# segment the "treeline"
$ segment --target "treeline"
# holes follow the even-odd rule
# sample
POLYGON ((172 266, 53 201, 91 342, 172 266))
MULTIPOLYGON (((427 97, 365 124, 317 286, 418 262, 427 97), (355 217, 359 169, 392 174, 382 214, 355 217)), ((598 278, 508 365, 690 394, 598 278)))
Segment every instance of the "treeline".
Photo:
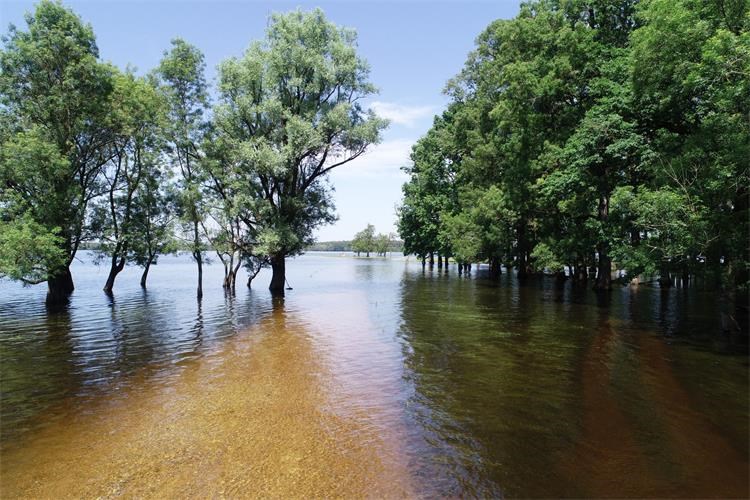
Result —
POLYGON ((345 240, 338 241, 334 241, 316 242, 309 246, 306 250, 315 251, 325 251, 342 252, 346 252, 351 251, 351 241, 345 240))
POLYGON ((696 279, 729 290, 748 289, 748 190, 750 174, 750 15, 747 0, 541 0, 523 4, 516 19, 495 21, 481 34, 461 73, 446 84, 451 103, 413 148, 398 227, 407 252, 422 257, 454 258, 460 265, 487 260, 492 273, 499 276, 502 265, 516 269, 519 277, 544 271, 581 282, 591 279, 597 289, 610 289, 615 269, 631 278, 640 275, 658 276, 663 288, 672 285, 676 276, 685 284, 696 279))
MULTIPOLYGON (((342 240, 340 241, 333 241, 317 242, 309 246, 306 250, 313 251, 353 252, 353 241, 347 240, 342 240)), ((386 252, 401 252, 403 248, 403 242, 399 240, 389 240, 386 252)))
POLYGON ((368 223, 365 228, 357 233, 352 241, 351 250, 359 256, 363 253, 369 258, 371 253, 375 253, 378 256, 386 256, 387 252, 400 251, 403 247, 403 243, 396 240, 395 234, 375 233, 375 227, 368 223))
POLYGON ((81 245, 92 241, 111 268, 103 289, 111 293, 118 275, 128 262, 144 267, 141 283, 145 287, 149 268, 163 254, 186 249, 197 263, 197 296, 202 297, 202 267, 209 250, 224 264, 224 288, 234 288, 239 269, 244 265, 249 275, 248 285, 263 266, 273 267, 271 290, 283 294, 286 257, 300 253, 313 242, 313 229, 335 219, 330 189, 324 180, 328 172, 356 158, 378 140, 386 122, 361 106, 361 100, 375 92, 366 62, 356 54, 356 33, 328 22, 320 10, 271 15, 264 40, 253 42, 241 57, 226 59, 219 67, 214 103, 204 73, 204 57, 199 49, 180 39, 174 40, 157 67, 140 77, 131 67, 123 71, 100 60, 92 28, 62 4, 44 0, 26 18, 26 31, 10 26, 0 56, 0 275, 27 283, 48 282, 48 302, 64 300, 75 288, 69 267, 81 245))

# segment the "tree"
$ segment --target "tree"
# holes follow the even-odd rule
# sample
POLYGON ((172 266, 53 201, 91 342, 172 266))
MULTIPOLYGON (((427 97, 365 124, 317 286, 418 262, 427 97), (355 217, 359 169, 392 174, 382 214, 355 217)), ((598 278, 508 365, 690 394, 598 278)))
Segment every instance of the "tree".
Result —
POLYGON ((446 235, 444 221, 458 210, 458 174, 461 156, 457 150, 453 120, 456 107, 452 107, 441 116, 435 117, 433 125, 426 135, 414 145, 410 156, 411 164, 403 169, 412 178, 403 187, 404 201, 399 210, 399 232, 405 242, 408 253, 414 253, 422 257, 429 256, 432 265, 434 253, 438 253, 438 263, 441 264, 441 255, 448 257, 451 253, 452 242, 446 235))
POLYGON ((197 48, 179 38, 172 40, 172 48, 166 52, 154 74, 168 103, 168 122, 167 133, 169 150, 172 159, 180 173, 179 184, 178 210, 185 234, 189 234, 188 247, 197 265, 198 271, 197 298, 203 298, 202 282, 205 244, 202 237, 202 225, 205 219, 203 194, 200 189, 205 176, 201 166, 202 155, 199 148, 205 132, 204 114, 208 106, 208 91, 204 73, 205 69, 204 56, 197 48))
MULTIPOLYGON (((670 205, 675 195, 685 200, 693 213, 702 214, 702 223, 687 227, 692 241, 708 243, 691 248, 689 255, 671 259, 661 267, 665 274, 674 263, 683 266, 683 273, 704 275, 708 282, 727 290, 747 290, 750 283, 750 248, 746 242, 750 227, 750 167, 747 159, 750 155, 750 8, 745 1, 692 2, 686 1, 670 2, 655 0, 644 5, 639 11, 644 25, 633 33, 631 77, 635 106, 643 110, 641 121, 644 132, 654 144, 657 168, 653 169, 650 201, 670 205), (702 269, 696 268, 696 259, 704 261, 702 269), (701 233, 709 227, 709 238, 701 233), (660 71, 651 70, 657 63, 660 71)), ((648 224, 640 229, 648 231, 648 224)))
POLYGON ((391 243, 391 239, 390 235, 384 233, 380 233, 375 237, 374 244, 374 248, 378 256, 382 256, 385 257, 390 249, 391 243))
POLYGON ((124 268, 133 249, 139 249, 138 243, 154 235, 139 233, 140 229, 150 230, 150 226, 136 223, 135 216, 139 202, 138 195, 153 195, 140 187, 147 182, 153 183, 159 177, 157 173, 162 150, 163 101, 150 81, 128 73, 117 76, 112 100, 111 119, 116 123, 117 137, 115 141, 114 156, 102 173, 105 194, 94 207, 91 217, 92 232, 100 239, 100 251, 110 258, 110 271, 104 287, 105 292, 112 293, 116 277, 124 268))
POLYGON ((129 259, 137 265, 142 267, 143 271, 140 281, 141 287, 146 288, 147 280, 151 266, 157 263, 159 255, 174 253, 178 248, 175 236, 176 196, 170 173, 161 162, 154 162, 149 164, 144 177, 141 181, 135 196, 135 202, 132 208, 131 221, 133 234, 137 235, 132 241, 129 248, 130 254, 129 259))
POLYGON ((207 214, 212 224, 204 224, 204 231, 224 268, 223 288, 234 290, 236 283, 236 277, 240 267, 244 264, 249 273, 248 286, 261 269, 267 265, 267 255, 258 253, 259 239, 258 227, 253 209, 257 201, 253 196, 254 192, 246 188, 253 185, 252 179, 248 179, 242 169, 237 167, 233 160, 233 143, 226 136, 212 131, 206 138, 204 148, 206 155, 204 166, 206 178, 204 193, 207 214))
POLYGON ((264 42, 252 44, 241 58, 234 58, 222 63, 219 69, 219 102, 214 111, 216 131, 227 148, 226 159, 244 182, 243 207, 251 214, 244 220, 257 236, 256 253, 268 256, 273 272, 270 288, 273 293, 283 294, 285 278, 285 257, 297 254, 313 242, 313 229, 334 219, 330 190, 325 181, 328 172, 362 155, 370 145, 378 142, 386 122, 363 108, 359 101, 376 91, 368 79, 369 67, 356 53, 356 34, 351 30, 339 28, 325 19, 321 10, 272 15, 264 42))
POLYGON ((31 283, 48 281, 48 304, 63 301, 75 290, 69 267, 84 237, 84 221, 89 202, 100 193, 100 171, 114 155, 114 134, 108 117, 113 87, 113 68, 98 61, 98 51, 92 29, 70 10, 57 3, 44 0, 26 18, 28 31, 20 31, 11 26, 0 56, 0 108, 3 114, 0 142, 0 203, 4 227, 11 217, 19 219, 4 228, 2 255, 17 255, 17 264, 0 270, 3 274, 31 283), (32 256, 27 249, 16 248, 32 231, 39 246, 32 256))
POLYGON ((376 242, 375 241, 375 227, 368 223, 366 228, 356 234, 352 242, 352 250, 357 253, 358 257, 363 251, 368 258, 371 252, 375 249, 376 242))

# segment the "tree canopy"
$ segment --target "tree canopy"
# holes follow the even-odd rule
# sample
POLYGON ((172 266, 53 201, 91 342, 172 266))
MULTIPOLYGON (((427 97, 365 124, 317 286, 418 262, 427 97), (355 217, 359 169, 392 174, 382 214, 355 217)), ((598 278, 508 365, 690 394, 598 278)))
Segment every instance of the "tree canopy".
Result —
POLYGON ((452 103, 413 148, 398 227, 407 251, 422 256, 436 253, 455 258, 458 262, 487 261, 498 275, 500 263, 516 268, 519 277, 542 270, 581 281, 592 277, 596 288, 609 289, 615 268, 627 276, 658 275, 662 286, 669 286, 677 274, 686 282, 698 278, 734 289, 748 287, 748 186, 750 182, 750 10, 746 2, 724 2, 602 0, 598 1, 536 1, 523 4, 517 18, 492 22, 480 36, 462 71, 445 86, 452 103))

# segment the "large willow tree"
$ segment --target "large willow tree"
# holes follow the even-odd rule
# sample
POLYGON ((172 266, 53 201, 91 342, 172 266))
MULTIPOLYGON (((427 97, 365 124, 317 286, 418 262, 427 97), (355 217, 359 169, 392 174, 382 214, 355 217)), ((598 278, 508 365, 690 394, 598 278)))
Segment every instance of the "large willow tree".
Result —
POLYGON ((264 41, 252 44, 242 57, 225 61, 219 68, 219 103, 214 112, 216 129, 215 146, 222 148, 222 161, 231 162, 231 168, 221 169, 233 177, 227 182, 243 188, 235 192, 240 201, 234 204, 243 220, 251 229, 255 243, 255 251, 269 256, 273 272, 270 290, 283 294, 285 278, 285 258, 297 254, 312 242, 314 228, 334 220, 330 189, 325 181, 326 173, 361 156, 369 146, 377 142, 386 122, 363 108, 360 100, 376 92, 369 80, 369 67, 356 51, 356 35, 352 30, 340 28, 327 20, 321 10, 310 12, 298 11, 271 16, 264 41))
POLYGON ((98 180, 101 169, 112 158, 114 135, 108 114, 113 85, 113 68, 99 62, 93 30, 71 11, 54 2, 42 1, 26 19, 28 31, 21 31, 12 26, 0 55, 0 222, 0 274, 29 283, 48 282, 48 302, 57 302, 71 294, 74 286, 69 267, 84 236, 85 214, 90 201, 99 194, 98 180))

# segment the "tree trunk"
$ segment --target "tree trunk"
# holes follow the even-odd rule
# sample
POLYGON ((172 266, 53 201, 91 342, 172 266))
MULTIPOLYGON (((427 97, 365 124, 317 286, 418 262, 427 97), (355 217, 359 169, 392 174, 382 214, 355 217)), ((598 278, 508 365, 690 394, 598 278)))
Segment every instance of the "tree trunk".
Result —
POLYGON ((119 262, 117 257, 113 257, 109 274, 107 280, 103 289, 105 293, 110 294, 112 293, 115 281, 117 276, 123 269, 125 265, 125 257, 120 257, 119 262))
MULTIPOLYGON (((598 267, 596 280, 594 288, 601 290, 611 290, 611 259, 608 254, 609 246, 608 241, 602 241, 597 244, 598 262, 598 267)), ((609 199, 607 195, 600 195, 598 211, 599 220, 604 224, 607 223, 609 212, 609 199)))
POLYGON ((574 266, 574 282, 583 282, 587 281, 588 277, 587 269, 585 263, 586 262, 580 262, 574 266))
POLYGON ((282 254, 276 254, 271 259, 272 277, 269 289, 273 295, 284 295, 285 275, 285 256, 282 254))
POLYGON ((526 278, 528 274, 527 247, 526 226, 526 222, 522 219, 517 227, 517 251, 518 255, 517 268, 517 277, 521 279, 526 278))
POLYGON ((437 265, 438 269, 442 269, 443 267, 443 262, 442 257, 439 253, 437 256, 437 265))
POLYGON ((590 256, 590 260, 588 270, 588 278, 595 280, 597 275, 597 261, 596 252, 593 252, 590 256))
POLYGON ((236 289, 236 282, 237 274, 241 263, 239 260, 238 263, 231 267, 229 269, 227 277, 225 279, 225 288, 234 292, 236 289))
POLYGON ((260 264, 257 268, 252 271, 248 271, 248 276, 247 287, 251 289, 252 283, 252 282, 259 273, 262 267, 260 264))
POLYGON ((689 285, 690 275, 690 270, 687 263, 686 262, 683 266, 682 271, 682 287, 686 289, 689 285))
POLYGON ((611 290, 611 260, 608 255, 606 245, 599 245, 599 255, 597 275, 594 288, 600 290, 611 290))
POLYGON ((491 278, 496 280, 500 278, 501 274, 500 263, 498 258, 494 256, 490 258, 488 263, 489 267, 489 271, 491 278))
POLYGON ((431 253, 429 255, 429 267, 432 268, 434 267, 434 255, 435 254, 431 253))
POLYGON ((660 267, 659 278, 658 282, 661 288, 672 288, 672 282, 668 266, 666 262, 662 262, 660 267))
POLYGON ((203 270, 202 267, 202 254, 200 250, 200 239, 199 226, 198 221, 194 221, 194 242, 193 255, 196 261, 198 269, 197 299, 202 299, 203 294, 202 285, 203 270))
POLYGON ((146 285, 147 279, 151 264, 152 264, 154 256, 155 255, 151 254, 148 259, 145 266, 144 265, 144 270, 141 277, 140 284, 141 288, 146 288, 146 285))
POLYGON ((65 267, 54 274, 50 275, 47 282, 48 286, 48 292, 46 302, 49 305, 58 305, 66 302, 74 290, 74 285, 69 267, 65 267))

